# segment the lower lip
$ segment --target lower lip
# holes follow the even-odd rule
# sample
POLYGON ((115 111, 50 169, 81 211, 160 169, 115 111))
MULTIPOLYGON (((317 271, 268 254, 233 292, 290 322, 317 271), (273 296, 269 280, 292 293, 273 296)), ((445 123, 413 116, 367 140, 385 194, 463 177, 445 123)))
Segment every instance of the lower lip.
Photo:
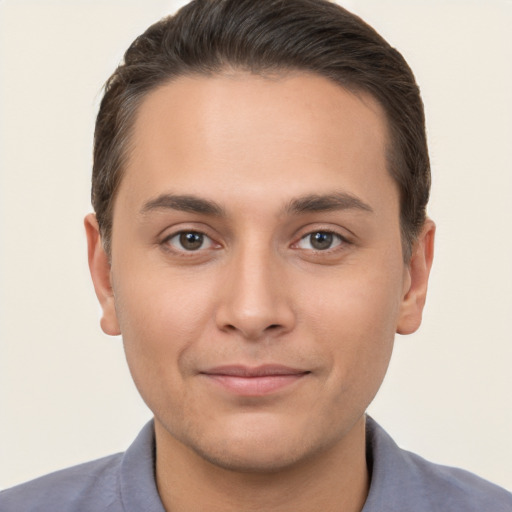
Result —
POLYGON ((278 391, 295 383, 307 375, 305 372, 300 374, 282 375, 275 375, 250 377, 210 374, 202 374, 221 386, 226 390, 232 393, 243 396, 263 396, 278 391))

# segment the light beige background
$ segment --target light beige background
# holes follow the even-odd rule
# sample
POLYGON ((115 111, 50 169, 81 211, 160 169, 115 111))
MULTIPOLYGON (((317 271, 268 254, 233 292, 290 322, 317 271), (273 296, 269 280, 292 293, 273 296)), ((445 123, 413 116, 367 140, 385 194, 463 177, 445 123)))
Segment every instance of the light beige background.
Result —
MULTIPOLYGON (((0 0, 0 145, 0 281, 0 487, 6 487, 49 471, 125 449, 150 414, 141 401, 126 370, 120 339, 104 337, 98 326, 99 311, 88 276, 82 218, 89 210, 89 185, 93 123, 102 84, 122 57, 122 52, 146 26, 184 2, 156 0, 0 0)), ((388 377, 370 411, 401 445, 438 462, 465 467, 512 490, 512 409, 511 405, 512 319, 512 3, 507 0, 392 0, 355 0, 341 3, 362 16, 403 52, 415 71, 425 97, 434 180, 430 214, 438 223, 437 253, 423 328, 413 336, 399 337, 388 377)))

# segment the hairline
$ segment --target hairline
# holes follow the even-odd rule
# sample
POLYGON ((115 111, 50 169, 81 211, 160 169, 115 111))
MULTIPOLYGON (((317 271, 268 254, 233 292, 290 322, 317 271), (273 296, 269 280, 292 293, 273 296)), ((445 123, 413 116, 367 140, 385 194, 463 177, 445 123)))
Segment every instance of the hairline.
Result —
POLYGON ((169 75, 132 94, 127 102, 123 105, 123 109, 129 111, 122 129, 117 133, 123 147, 119 149, 119 164, 115 177, 115 182, 109 202, 104 214, 106 225, 100 225, 100 232, 103 246, 107 255, 111 258, 111 245, 114 227, 113 220, 115 205, 119 189, 134 148, 133 137, 138 116, 141 108, 148 96, 182 78, 205 78, 222 77, 233 78, 244 75, 273 80, 281 80, 294 75, 311 75, 323 78, 357 97, 364 102, 364 97, 370 97, 379 107, 383 114, 385 133, 385 151, 386 169, 395 184, 398 193, 399 209, 399 220, 403 258, 406 263, 410 260, 411 251, 419 230, 415 233, 405 225, 404 213, 402 209, 402 189, 396 175, 391 169, 405 165, 403 159, 397 138, 397 131, 390 119, 390 115, 380 99, 373 92, 349 79, 343 82, 317 70, 302 68, 298 66, 251 66, 237 65, 230 62, 226 62, 213 69, 183 69, 173 75, 169 75))

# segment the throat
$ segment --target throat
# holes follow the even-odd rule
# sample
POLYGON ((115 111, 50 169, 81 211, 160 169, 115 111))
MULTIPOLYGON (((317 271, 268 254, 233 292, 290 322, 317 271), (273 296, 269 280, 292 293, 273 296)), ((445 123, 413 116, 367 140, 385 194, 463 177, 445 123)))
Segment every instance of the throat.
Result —
MULTIPOLYGON (((266 471, 243 471, 227 468, 211 462, 165 432, 157 433, 156 480, 159 494, 166 512, 238 512, 242 510, 249 512, 304 512, 313 510, 355 512, 361 512, 368 494, 370 480, 365 451, 365 423, 363 417, 342 441, 288 467, 266 471)), ((155 421, 155 430, 162 428, 155 421)))

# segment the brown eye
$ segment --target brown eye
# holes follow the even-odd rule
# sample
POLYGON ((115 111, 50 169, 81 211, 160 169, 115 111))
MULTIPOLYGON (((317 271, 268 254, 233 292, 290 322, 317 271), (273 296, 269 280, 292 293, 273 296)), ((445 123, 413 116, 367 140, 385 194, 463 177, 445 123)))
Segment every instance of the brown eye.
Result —
POLYGON ((333 234, 325 232, 318 232, 310 235, 310 242, 312 247, 317 250, 324 250, 330 248, 332 244, 333 240, 333 234))
POLYGON ((306 235, 298 242, 298 247, 302 249, 306 249, 318 251, 324 251, 330 249, 339 245, 344 241, 341 236, 331 232, 327 231, 316 231, 318 232, 313 232, 306 235))
POLYGON ((175 250, 189 252, 212 248, 214 244, 212 240, 206 235, 200 232, 192 231, 182 231, 166 239, 164 242, 169 245, 175 250))
POLYGON ((193 251, 198 249, 202 246, 204 241, 204 237, 201 233, 191 232, 186 232, 179 235, 179 241, 181 245, 184 249, 193 251))

